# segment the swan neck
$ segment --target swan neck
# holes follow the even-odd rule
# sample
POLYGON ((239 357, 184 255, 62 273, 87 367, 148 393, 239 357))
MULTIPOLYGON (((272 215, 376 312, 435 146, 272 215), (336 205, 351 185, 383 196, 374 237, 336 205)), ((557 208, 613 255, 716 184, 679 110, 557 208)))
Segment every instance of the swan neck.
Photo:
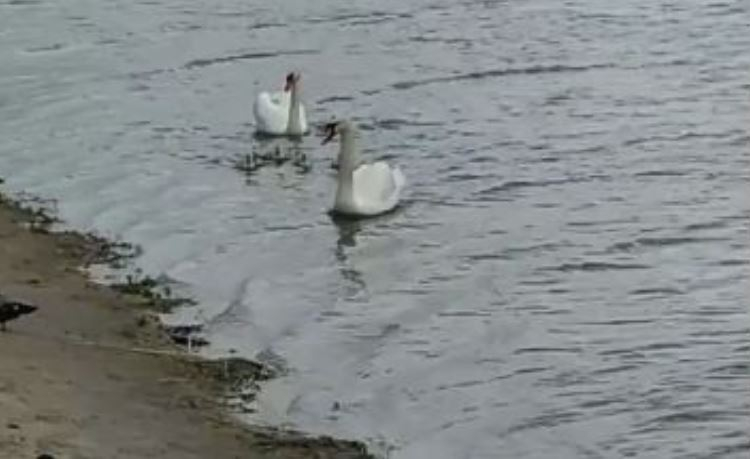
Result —
POLYGON ((300 111, 300 95, 297 82, 291 85, 290 93, 291 91, 290 99, 289 112, 287 128, 287 132, 291 134, 301 134, 300 111))
POLYGON ((353 133, 348 131, 340 133, 340 144, 338 158, 337 188, 336 197, 336 205, 345 207, 352 205, 353 199, 353 174, 357 164, 357 154, 354 137, 353 133))
POLYGON ((351 179, 352 174, 356 166, 357 168, 359 155, 356 149, 355 133, 351 128, 348 130, 340 133, 340 148, 338 157, 339 171, 339 176, 343 178, 351 179))

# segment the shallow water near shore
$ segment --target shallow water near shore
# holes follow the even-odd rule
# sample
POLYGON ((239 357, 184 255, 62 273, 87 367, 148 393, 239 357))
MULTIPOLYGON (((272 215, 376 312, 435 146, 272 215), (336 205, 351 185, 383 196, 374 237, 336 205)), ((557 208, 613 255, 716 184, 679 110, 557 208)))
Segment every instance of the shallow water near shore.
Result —
POLYGON ((71 226, 140 244, 145 251, 136 264, 147 273, 172 278, 178 291, 195 297, 202 306, 177 311, 170 321, 206 321, 213 353, 237 352, 278 366, 284 375, 265 386, 254 421, 290 424, 301 429, 361 439, 397 458, 584 457, 744 457, 750 448, 747 428, 750 405, 749 225, 750 8, 745 1, 634 1, 616 5, 598 0, 352 2, 144 1, 74 2, 0 0, 0 171, 7 189, 57 199, 60 216, 71 226), (311 136, 299 143, 254 138, 251 104, 257 90, 279 88, 289 69, 300 69, 308 116, 318 123, 340 115, 358 122, 364 155, 397 163, 408 177, 403 206, 395 213, 362 222, 332 220, 328 214, 336 181, 330 165, 337 149, 311 136), (234 167, 247 154, 277 149, 306 154, 308 168, 271 164, 248 173, 234 167))

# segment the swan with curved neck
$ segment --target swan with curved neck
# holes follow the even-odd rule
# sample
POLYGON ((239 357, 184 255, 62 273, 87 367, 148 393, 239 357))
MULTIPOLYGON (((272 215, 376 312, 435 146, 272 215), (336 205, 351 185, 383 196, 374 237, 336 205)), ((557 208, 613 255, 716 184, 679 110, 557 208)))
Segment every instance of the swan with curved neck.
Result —
POLYGON ((301 101, 300 80, 302 74, 292 72, 287 75, 283 91, 274 93, 262 92, 257 96, 253 109, 257 125, 258 132, 271 135, 278 135, 301 136, 308 132, 308 128, 304 106, 301 101))
POLYGON ((372 216, 384 213, 394 209, 398 204, 405 180, 403 175, 398 167, 393 167, 382 161, 366 164, 361 163, 359 152, 356 146, 357 129, 352 123, 346 120, 329 123, 325 127, 325 137, 322 144, 330 142, 338 135, 340 139, 338 158, 337 187, 334 204, 334 211, 353 216, 372 216))

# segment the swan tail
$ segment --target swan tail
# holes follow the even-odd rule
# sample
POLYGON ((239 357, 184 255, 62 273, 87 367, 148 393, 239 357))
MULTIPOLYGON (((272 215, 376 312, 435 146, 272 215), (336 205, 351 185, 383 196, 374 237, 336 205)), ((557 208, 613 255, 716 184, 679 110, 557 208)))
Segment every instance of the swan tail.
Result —
POLYGON ((393 174, 394 185, 396 194, 399 195, 406 183, 406 179, 400 168, 396 166, 397 167, 393 167, 392 176, 393 174))

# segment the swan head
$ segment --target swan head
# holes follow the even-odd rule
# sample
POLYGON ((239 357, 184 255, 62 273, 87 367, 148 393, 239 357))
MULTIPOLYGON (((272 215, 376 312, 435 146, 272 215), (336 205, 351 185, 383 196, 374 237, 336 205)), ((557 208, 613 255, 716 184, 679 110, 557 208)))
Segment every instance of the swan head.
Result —
POLYGON ((347 120, 335 121, 327 123, 323 128, 324 138, 321 144, 326 144, 334 139, 338 135, 342 135, 349 132, 353 129, 353 125, 347 120))
POLYGON ((299 82, 301 78, 301 74, 298 72, 289 72, 286 77, 284 89, 285 92, 289 91, 299 82))

